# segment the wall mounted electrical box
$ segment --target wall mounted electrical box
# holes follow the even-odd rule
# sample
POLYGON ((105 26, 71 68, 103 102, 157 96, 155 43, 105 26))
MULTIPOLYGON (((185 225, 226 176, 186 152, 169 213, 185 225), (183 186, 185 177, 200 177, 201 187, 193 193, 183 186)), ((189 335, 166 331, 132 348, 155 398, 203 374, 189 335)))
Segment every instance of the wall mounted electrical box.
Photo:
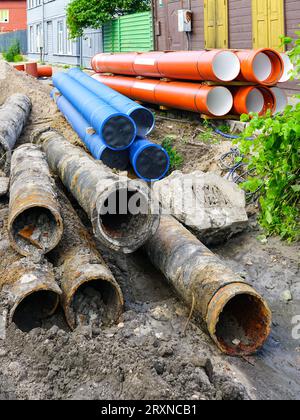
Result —
POLYGON ((192 18, 193 14, 191 10, 188 10, 184 9, 182 10, 178 10, 178 31, 181 32, 192 32, 192 18))

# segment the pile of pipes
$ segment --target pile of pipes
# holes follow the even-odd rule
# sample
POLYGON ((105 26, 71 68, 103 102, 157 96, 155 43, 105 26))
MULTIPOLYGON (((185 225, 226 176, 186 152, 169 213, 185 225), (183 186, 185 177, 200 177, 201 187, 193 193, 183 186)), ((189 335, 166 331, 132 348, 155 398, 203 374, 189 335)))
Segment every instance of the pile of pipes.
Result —
POLYGON ((171 216, 161 216, 159 203, 146 183, 141 180, 131 180, 125 176, 118 176, 109 168, 69 142, 56 131, 46 127, 33 133, 30 143, 20 146, 11 154, 17 140, 28 119, 31 104, 29 99, 23 95, 14 95, 0 109, 0 160, 2 169, 10 176, 9 207, 1 206, 0 215, 0 319, 0 326, 13 322, 25 332, 42 324, 42 319, 53 315, 60 302, 71 330, 81 325, 99 329, 118 321, 123 309, 123 295, 120 287, 99 253, 93 240, 70 203, 54 180, 54 174, 85 211, 92 225, 94 236, 109 250, 126 254, 131 253, 142 247, 152 262, 163 274, 182 300, 203 320, 203 325, 221 351, 231 355, 246 355, 254 353, 262 346, 269 335, 271 326, 271 313, 264 299, 238 275, 229 269, 191 233, 171 216))
POLYGON ((39 65, 35 62, 31 62, 29 63, 19 64, 15 64, 14 67, 16 70, 25 72, 33 77, 38 78, 48 78, 52 77, 53 71, 52 67, 50 66, 43 65, 39 65))
POLYGON ((95 80, 77 68, 73 68, 66 73, 62 72, 54 74, 53 81, 55 88, 51 95, 59 109, 76 132, 94 158, 101 161, 109 167, 121 170, 127 169, 130 162, 138 177, 148 182, 160 180, 166 175, 169 169, 169 156, 164 148, 147 140, 146 136, 154 129, 155 123, 154 115, 151 111, 103 84, 95 80))
POLYGON ((269 110, 274 113, 283 111, 287 103, 287 97, 284 91, 278 87, 276 83, 288 81, 291 64, 288 56, 271 49, 234 51, 222 50, 134 53, 124 53, 118 54, 102 53, 95 56, 92 61, 92 67, 96 74, 92 77, 98 81, 137 101, 159 105, 164 107, 181 109, 212 117, 237 116, 244 114, 256 113, 263 115, 269 110))

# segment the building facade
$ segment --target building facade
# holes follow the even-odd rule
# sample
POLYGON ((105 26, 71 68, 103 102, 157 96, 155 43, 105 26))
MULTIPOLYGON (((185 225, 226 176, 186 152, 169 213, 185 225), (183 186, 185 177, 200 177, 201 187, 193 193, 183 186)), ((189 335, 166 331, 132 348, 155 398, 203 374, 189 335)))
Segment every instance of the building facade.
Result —
POLYGON ((27 25, 26 6, 26 0, 16 0, 4 1, 0 0, 0 32, 9 32, 21 30, 25 30, 27 25))
POLYGON ((97 53, 103 51, 102 30, 86 30, 83 37, 74 41, 69 38, 69 33, 66 22, 66 10, 69 0, 27 0, 27 16, 28 38, 28 54, 31 59, 38 59, 42 58, 42 60, 53 64, 58 64, 77 65, 86 67, 90 67, 91 58, 97 53))

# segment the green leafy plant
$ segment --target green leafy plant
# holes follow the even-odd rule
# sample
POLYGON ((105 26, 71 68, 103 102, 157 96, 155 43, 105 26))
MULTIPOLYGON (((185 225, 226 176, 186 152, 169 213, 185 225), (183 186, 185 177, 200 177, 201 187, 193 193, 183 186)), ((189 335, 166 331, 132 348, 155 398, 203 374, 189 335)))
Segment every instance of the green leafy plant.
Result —
POLYGON ((169 156, 170 160, 170 172, 172 172, 175 170, 180 169, 180 168, 183 164, 184 160, 183 156, 177 151, 176 147, 174 147, 174 140, 171 138, 167 137, 163 140, 162 145, 162 147, 166 150, 169 156))
POLYGON ((23 61, 23 56, 21 55, 21 51, 20 42, 18 41, 14 41, 13 43, 6 52, 3 53, 3 57, 6 61, 11 62, 18 62, 23 61))
MULTIPOLYGON (((259 218, 259 222, 268 235, 280 235, 282 239, 292 242, 300 239, 300 103, 294 106, 287 106, 283 114, 277 114, 273 117, 269 112, 266 116, 250 115, 242 115, 242 121, 250 121, 249 125, 238 142, 241 153, 245 156, 245 161, 254 175, 241 185, 246 191, 253 192, 261 188, 260 206, 261 210, 259 218), (254 136, 254 140, 248 140, 254 136)), ((293 42, 294 49, 290 54, 291 59, 295 65, 295 78, 299 79, 300 62, 299 39, 293 42)), ((296 34, 300 35, 299 30, 296 34)))
POLYGON ((151 0, 76 0, 72 0, 67 7, 67 22, 70 32, 70 38, 74 39, 74 38, 82 36, 85 28, 93 28, 98 29, 105 23, 119 16, 139 12, 150 10, 151 6, 151 0))

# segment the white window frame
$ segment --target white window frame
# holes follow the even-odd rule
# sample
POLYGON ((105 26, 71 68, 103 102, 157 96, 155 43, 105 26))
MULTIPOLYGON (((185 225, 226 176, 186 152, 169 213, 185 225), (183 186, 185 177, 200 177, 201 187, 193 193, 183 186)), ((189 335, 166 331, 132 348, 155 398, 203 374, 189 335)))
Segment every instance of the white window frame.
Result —
POLYGON ((34 28, 35 27, 31 26, 29 28, 29 49, 31 53, 34 53, 34 28))
POLYGON ((35 51, 36 53, 40 53, 40 49, 42 46, 42 24, 40 23, 35 26, 35 32, 36 46, 35 51))
POLYGON ((57 52, 59 55, 63 55, 64 53, 64 22, 63 20, 59 20, 57 23, 57 52))
POLYGON ((10 19, 10 13, 9 9, 0 9, 0 23, 9 23, 10 19), (3 13, 3 18, 1 15, 3 13), (5 14, 6 16, 5 18, 4 16, 5 14))
POLYGON ((66 35, 67 51, 67 55, 73 55, 73 40, 69 38, 70 34, 70 32, 68 27, 66 24, 66 35))

